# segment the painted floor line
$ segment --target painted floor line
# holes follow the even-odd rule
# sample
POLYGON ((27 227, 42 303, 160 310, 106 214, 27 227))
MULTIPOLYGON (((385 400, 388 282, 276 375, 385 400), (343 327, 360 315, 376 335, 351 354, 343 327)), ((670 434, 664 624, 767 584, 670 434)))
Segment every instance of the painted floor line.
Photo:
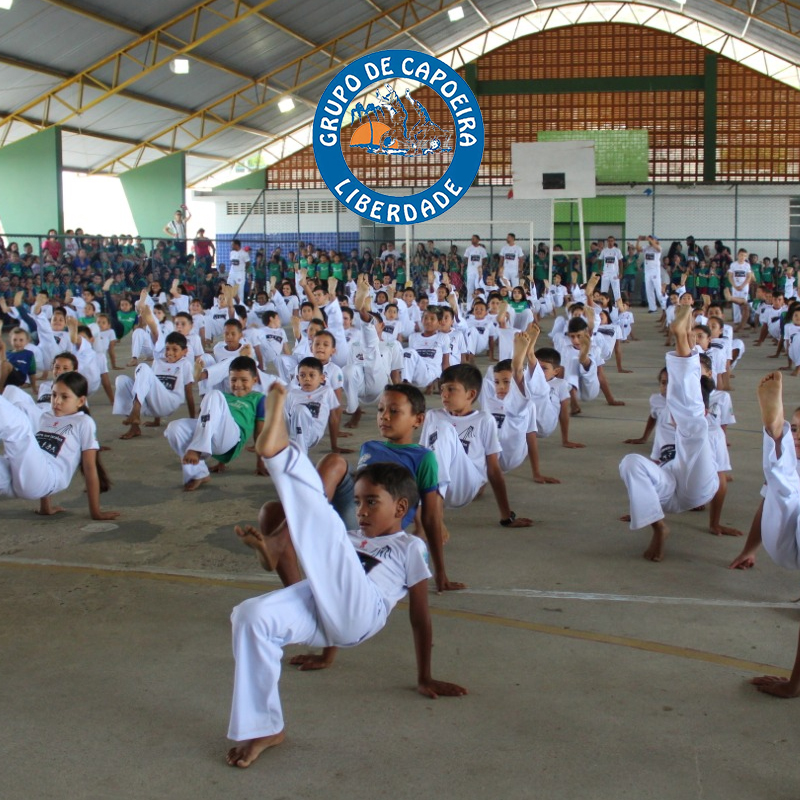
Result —
MULTIPOLYGON (((430 612, 434 616, 482 623, 590 642, 614 645, 649 652, 708 663, 744 671, 788 677, 791 671, 772 665, 750 661, 705 651, 636 638, 563 627, 455 609, 431 607, 430 612)), ((70 564, 44 559, 7 558, 0 558, 0 566, 13 569, 37 569, 54 573, 90 574, 102 577, 128 577, 177 583, 184 583, 252 589, 256 591, 271 590, 278 587, 274 576, 266 576, 272 586, 268 589, 265 581, 250 581, 186 570, 179 571, 153 567, 148 570, 126 567, 101 565, 70 564)), ((408 607, 402 602, 399 607, 408 607)), ((475 589, 474 594, 481 592, 475 589)))
POLYGON ((473 595, 519 597, 587 601, 627 602, 648 604, 710 606, 737 608, 786 609, 800 609, 798 602, 765 602, 724 599, 659 596, 628 595, 523 589, 497 590, 488 589, 468 589, 459 593, 473 595))

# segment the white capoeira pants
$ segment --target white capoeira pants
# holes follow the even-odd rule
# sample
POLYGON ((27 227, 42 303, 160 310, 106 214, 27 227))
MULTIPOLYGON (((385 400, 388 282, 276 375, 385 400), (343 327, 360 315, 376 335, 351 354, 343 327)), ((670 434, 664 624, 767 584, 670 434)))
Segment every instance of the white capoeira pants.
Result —
POLYGON ((63 485, 53 457, 40 448, 35 436, 36 428, 27 413, 16 406, 3 393, 0 397, 0 438, 4 445, 4 453, 0 458, 0 495, 32 500, 39 499, 64 490, 69 484, 63 485))
POLYGON ((530 307, 516 313, 512 324, 515 330, 526 330, 534 320, 534 314, 530 307))
MULTIPOLYGON (((737 350, 738 354, 732 362, 731 365, 731 370, 735 369, 739 363, 746 350, 745 345, 742 339, 733 339, 731 343, 731 351, 737 350)), ((791 359, 791 354, 788 355, 791 359)))
POLYGON ((9 402, 15 406, 27 416, 34 429, 38 428, 40 417, 49 406, 40 405, 34 400, 33 396, 19 387, 13 386, 6 386, 1 395, 9 402))
POLYGON ((763 439, 763 468, 766 481, 761 529, 763 546, 774 562, 780 566, 789 569, 800 569, 800 478, 797 471, 797 461, 793 438, 789 424, 785 421, 781 441, 781 454, 777 455, 776 443, 765 431, 763 439))
POLYGON ((666 412, 675 420, 675 458, 661 466, 639 454, 628 454, 620 463, 620 475, 628 491, 630 502, 630 530, 636 530, 663 519, 665 513, 679 513, 707 503, 714 497, 720 484, 701 393, 699 355, 683 358, 670 353, 666 356, 669 377, 666 412))
POLYGON ((441 377, 441 363, 429 358, 421 357, 416 350, 406 349, 404 352, 404 361, 402 371, 403 380, 408 382, 420 388, 424 388, 430 385, 434 381, 441 377))
POLYGON ((537 428, 537 435, 546 438, 552 434, 558 425, 560 416, 560 402, 554 402, 551 396, 551 389, 539 364, 533 371, 527 370, 525 376, 525 382, 526 394, 530 397, 535 409, 537 428))
POLYGON ((600 386, 598 374, 598 368, 594 357, 590 359, 591 363, 588 368, 583 366, 578 359, 578 353, 573 347, 572 352, 567 351, 567 356, 562 363, 564 367, 564 377, 571 387, 577 390, 580 399, 586 401, 594 400, 600 394, 600 386))
POLYGON ((355 413, 361 403, 368 404, 374 404, 382 393, 386 384, 390 382, 390 373, 385 359, 379 359, 348 364, 343 369, 343 387, 346 397, 346 413, 351 414, 355 413))
POLYGON ((644 282, 648 307, 650 311, 656 311, 661 303, 661 297, 662 287, 660 269, 656 272, 650 272, 645 269, 644 278, 644 282))
POLYGON ((620 299, 620 280, 619 276, 612 276, 603 274, 601 278, 601 292, 608 292, 610 287, 613 293, 614 302, 620 299))
POLYGON ((181 404, 183 398, 170 390, 158 379, 152 368, 146 364, 141 364, 136 367, 133 379, 124 375, 116 377, 116 389, 112 413, 118 415, 129 416, 133 408, 134 401, 138 400, 141 405, 142 414, 155 417, 166 417, 175 412, 181 404))
POLYGON ((232 273, 228 275, 226 283, 230 286, 235 286, 237 290, 238 305, 242 305, 244 302, 244 292, 246 280, 246 275, 243 274, 232 273))
POLYGON ((749 290, 737 290, 731 289, 731 298, 745 302, 742 304, 732 301, 733 321, 734 324, 739 324, 742 320, 742 315, 743 311, 749 315, 749 290))
POLYGON ((232 415, 223 394, 218 391, 210 391, 202 400, 198 419, 182 419, 172 421, 167 427, 164 434, 174 452, 182 459, 187 450, 194 450, 202 454, 198 464, 182 464, 183 484, 193 480, 202 479, 209 476, 209 469, 204 459, 211 455, 222 455, 233 449, 240 442, 241 432, 232 415))
POLYGON ((132 358, 141 359, 149 359, 154 357, 154 350, 152 338, 149 329, 140 328, 136 328, 132 331, 131 338, 131 354, 132 358))
POLYGON ((474 298, 474 294, 477 290, 481 275, 478 271, 468 268, 466 276, 466 298, 467 306, 470 307, 474 298))
POLYGON ((314 417, 308 407, 302 404, 296 404, 292 410, 286 412, 286 421, 290 438, 304 454, 317 445, 324 435, 327 418, 324 420, 314 417))
POLYGON ((232 705, 228 737, 238 741, 280 733, 284 725, 278 688, 283 647, 292 643, 314 646, 353 646, 376 634, 386 623, 386 607, 373 582, 369 580, 347 535, 343 523, 327 500, 318 474, 306 457, 293 445, 271 458, 264 460, 284 508, 289 531, 306 579, 300 583, 245 601, 234 608, 231 618, 235 667, 232 705))
POLYGON ((430 447, 436 457, 439 474, 439 493, 443 496, 445 508, 460 508, 472 502, 486 481, 486 476, 467 455, 454 427, 443 418, 436 427, 436 440, 430 447))

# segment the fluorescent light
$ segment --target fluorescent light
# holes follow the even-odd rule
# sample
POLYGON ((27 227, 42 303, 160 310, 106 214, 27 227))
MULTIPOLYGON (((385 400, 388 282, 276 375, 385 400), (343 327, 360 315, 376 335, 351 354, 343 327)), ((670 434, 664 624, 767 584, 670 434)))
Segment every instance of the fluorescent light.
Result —
POLYGON ((291 111, 295 108, 294 100, 290 97, 287 97, 278 102, 278 106, 279 110, 283 113, 291 111))
POLYGON ((448 10, 448 15, 451 22, 455 22, 460 20, 464 18, 464 10, 462 6, 457 6, 448 10))
POLYGON ((4 10, 8 10, 12 7, 13 3, 13 0, 0 0, 0 9, 4 10))
POLYGON ((188 74, 190 70, 190 63, 188 59, 182 58, 175 58, 170 63, 170 70, 175 74, 188 74))

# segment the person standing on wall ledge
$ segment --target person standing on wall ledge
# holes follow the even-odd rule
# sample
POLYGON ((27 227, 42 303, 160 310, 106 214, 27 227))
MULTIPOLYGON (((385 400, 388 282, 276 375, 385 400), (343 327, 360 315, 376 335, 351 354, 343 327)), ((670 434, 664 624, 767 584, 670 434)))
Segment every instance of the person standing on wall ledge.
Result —
POLYGON ((213 263, 215 256, 215 246, 214 241, 205 236, 205 228, 199 228, 194 241, 194 252, 197 265, 205 271, 209 270, 213 263))
POLYGON ((186 224, 191 217, 186 204, 181 204, 180 208, 175 211, 173 218, 164 227, 164 232, 173 237, 175 245, 179 253, 180 261, 183 263, 186 257, 186 249, 187 231, 186 224))

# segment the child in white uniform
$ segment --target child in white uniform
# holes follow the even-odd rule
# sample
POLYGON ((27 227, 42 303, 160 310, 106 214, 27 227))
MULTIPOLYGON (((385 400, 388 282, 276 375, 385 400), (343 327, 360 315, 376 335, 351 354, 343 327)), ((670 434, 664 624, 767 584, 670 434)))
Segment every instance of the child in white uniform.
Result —
POLYGON ((376 634, 384 625, 393 607, 408 591, 417 657, 417 690, 426 697, 467 694, 462 687, 432 679, 430 672, 431 628, 427 603, 429 570, 426 549, 421 540, 402 531, 399 523, 417 496, 414 478, 401 466, 383 464, 365 468, 356 479, 355 496, 360 530, 349 532, 328 502, 319 475, 305 456, 288 441, 282 405, 285 389, 275 386, 269 394, 269 422, 256 447, 272 477, 287 519, 274 536, 264 536, 251 526, 236 533, 257 552, 264 567, 274 569, 290 538, 307 579, 287 588, 245 601, 234 609, 232 616, 235 665, 234 688, 228 737, 242 743, 228 751, 227 763, 245 769, 266 749, 282 743, 284 723, 278 688, 283 647, 289 643, 317 646, 355 646, 376 634))
POLYGON ((323 438, 332 412, 340 407, 335 391, 324 379, 323 363, 313 357, 307 357, 299 362, 297 374, 297 385, 291 384, 285 403, 285 410, 290 437, 305 454, 323 438))
POLYGON ((659 466, 639 454, 628 454, 620 464, 620 475, 627 488, 630 501, 630 528, 635 531, 650 524, 653 529, 651 543, 643 555, 647 560, 663 561, 665 541, 669 531, 664 520, 665 513, 679 513, 708 503, 718 491, 719 482, 713 450, 709 441, 709 431, 703 394, 699 356, 691 353, 689 342, 692 325, 691 309, 685 306, 678 309, 673 327, 677 350, 666 355, 669 375, 667 390, 667 411, 676 423, 675 458, 659 466))
POLYGON ((211 471, 222 472, 226 465, 238 456, 249 436, 257 437, 263 424, 264 414, 264 395, 253 390, 258 380, 258 372, 254 359, 241 355, 229 362, 229 379, 231 390, 228 394, 215 390, 208 392, 203 399, 197 419, 181 419, 172 421, 167 427, 164 434, 174 452, 181 458, 184 491, 194 491, 209 480, 211 471), (208 456, 213 456, 219 463, 210 470, 205 461, 208 456))
POLYGON ((116 382, 116 393, 112 414, 125 416, 123 424, 130 427, 119 439, 126 440, 141 436, 141 415, 155 417, 152 422, 144 424, 148 427, 159 427, 161 419, 174 413, 185 401, 191 418, 195 417, 194 397, 192 392, 193 376, 192 366, 189 359, 186 337, 174 331, 166 337, 164 350, 156 352, 152 366, 145 364, 137 365, 133 379, 127 376, 118 376, 116 382))
POLYGON ((442 409, 432 409, 427 412, 419 443, 434 451, 439 468, 439 485, 446 507, 457 508, 470 503, 488 480, 494 492, 501 518, 500 524, 506 527, 529 527, 532 523, 530 519, 516 517, 509 504, 504 477, 499 461, 500 445, 495 421, 487 411, 479 411, 472 409, 482 389, 482 375, 473 365, 461 364, 449 368, 442 373, 441 384, 442 409))
POLYGON ((100 507, 100 493, 108 490, 110 482, 99 460, 99 447, 94 420, 89 416, 87 405, 88 387, 86 379, 78 372, 66 372, 53 381, 51 410, 42 411, 36 426, 29 416, 0 394, 0 438, 4 446, 4 453, 0 460, 0 495, 40 500, 39 514, 52 515, 65 510, 50 505, 50 495, 66 490, 79 466, 83 469, 90 514, 93 519, 108 520, 118 517, 120 512, 102 511, 100 507))

